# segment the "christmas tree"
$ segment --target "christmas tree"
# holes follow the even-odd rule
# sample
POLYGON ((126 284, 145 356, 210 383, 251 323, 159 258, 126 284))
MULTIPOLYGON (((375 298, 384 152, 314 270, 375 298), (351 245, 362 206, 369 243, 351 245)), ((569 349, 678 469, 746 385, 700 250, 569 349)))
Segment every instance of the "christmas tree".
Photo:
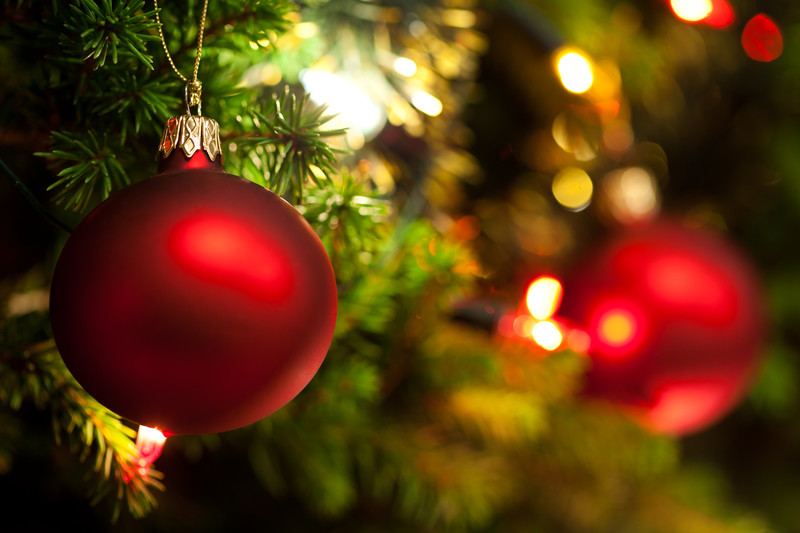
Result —
MULTIPOLYGON (((797 161, 795 108, 797 9, 790 5, 701 0, 626 3, 603 0, 238 1, 71 0, 67 2, 6 0, 0 21, 0 192, 3 244, 0 260, 0 492, 5 502, 0 530, 53 529, 371 531, 791 531, 799 526, 792 459, 800 437, 790 422, 798 409, 795 318, 799 291, 791 249, 797 161), (106 325, 132 326, 119 301, 141 295, 108 288, 157 278, 162 294, 183 283, 166 277, 156 259, 130 252, 150 243, 146 210, 99 228, 125 227, 104 244, 74 245, 101 212, 123 213, 131 191, 165 182, 175 160, 184 172, 219 171, 210 123, 190 149, 172 146, 170 117, 198 116, 216 119, 224 167, 247 192, 230 203, 245 216, 245 203, 270 191, 292 203, 276 229, 304 256, 314 246, 285 222, 299 212, 324 246, 335 276, 335 329, 318 256, 303 282, 305 313, 278 313, 250 331, 254 341, 217 350, 211 344, 246 327, 228 308, 200 326, 195 306, 158 299, 156 339, 194 339, 174 349, 193 366, 216 350, 213 387, 160 404, 150 399, 194 380, 168 361, 137 376, 130 370, 148 355, 137 337, 107 336, 106 325), (248 389, 255 366, 236 366, 238 352, 274 357, 284 344, 325 343, 325 359, 304 366, 304 379, 254 380, 267 399, 253 424, 211 411, 248 389), (159 459, 161 434, 137 423, 177 407, 190 428, 168 437, 159 459), (105 338, 93 382, 75 360, 91 351, 101 333, 105 338), (116 414, 105 399, 132 383, 140 393, 116 414), (77 265, 58 289, 52 275, 67 259, 77 265), (770 315, 770 339, 761 346, 762 298, 770 315), (118 268, 105 260, 115 249, 135 255, 118 268), (76 301, 93 308, 90 322, 77 315, 76 301), (646 360, 636 371, 618 373, 629 361, 646 360), (689 376, 666 387, 669 372, 689 376), (124 362, 102 353, 128 351, 124 362), (605 294, 612 307, 592 308, 605 294), (161 148, 161 174, 153 156, 161 148)), ((270 231, 253 222, 226 233, 203 265, 185 275, 217 284, 268 307, 284 297, 265 285, 275 259, 260 239, 270 231), (239 259, 222 264, 217 255, 233 248, 239 259)), ((201 187, 188 183, 148 208, 153 217, 201 187)), ((202 200, 214 208, 224 195, 216 188, 202 200)))

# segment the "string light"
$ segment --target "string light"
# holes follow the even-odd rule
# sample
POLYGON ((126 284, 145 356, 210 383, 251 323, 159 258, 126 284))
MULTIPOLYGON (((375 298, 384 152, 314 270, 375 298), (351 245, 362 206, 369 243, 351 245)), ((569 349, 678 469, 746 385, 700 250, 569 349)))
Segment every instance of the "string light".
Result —
POLYGON ((398 57, 394 59, 392 66, 393 70, 403 77, 411 77, 415 75, 418 68, 416 62, 409 58, 405 57, 398 57))
POLYGON ((526 293, 526 302, 527 308, 531 315, 538 320, 545 320, 551 318, 554 314, 561 302, 563 292, 561 283, 557 279, 547 276, 542 276, 531 282, 526 293))
POLYGON ((698 22, 709 16, 713 10, 713 5, 711 0, 671 0, 670 5, 675 15, 680 19, 689 22, 698 22))
POLYGON ((136 448, 138 452, 138 458, 137 462, 140 469, 148 469, 162 453, 167 437, 157 428, 140 425, 138 429, 136 443, 136 448))
POLYGON ((531 329, 531 336, 535 343, 547 351, 554 351, 563 343, 563 335, 557 324, 549 320, 534 323, 531 329))
POLYGON ((420 111, 428 116, 435 117, 441 114, 443 110, 443 104, 439 99, 427 92, 422 90, 416 90, 411 95, 410 100, 412 105, 420 111))
POLYGON ((554 59, 556 71, 562 84, 567 91, 576 94, 582 94, 588 91, 592 87, 594 80, 593 68, 592 63, 588 56, 578 49, 572 48, 562 48, 556 52, 554 59))

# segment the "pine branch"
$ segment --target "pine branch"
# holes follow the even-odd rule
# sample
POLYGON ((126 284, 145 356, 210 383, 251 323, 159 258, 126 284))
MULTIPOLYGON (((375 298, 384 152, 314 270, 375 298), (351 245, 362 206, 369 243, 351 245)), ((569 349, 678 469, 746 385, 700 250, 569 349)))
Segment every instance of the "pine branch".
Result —
POLYGON ((121 127, 120 144, 125 144, 130 127, 133 134, 138 134, 144 130, 153 135, 159 134, 163 125, 168 118, 175 115, 181 100, 176 96, 180 91, 178 83, 170 79, 152 79, 135 72, 126 72, 119 76, 104 80, 103 87, 91 93, 98 95, 95 105, 90 108, 92 114, 97 116, 114 115, 114 121, 121 127))
POLYGON ((242 176, 267 186, 277 194, 288 197, 298 204, 302 199, 305 180, 309 179, 319 185, 322 179, 329 180, 336 171, 336 155, 339 151, 329 147, 325 139, 343 134, 345 130, 323 130, 322 127, 332 118, 325 114, 325 107, 311 107, 308 95, 299 98, 287 90, 282 96, 271 98, 269 108, 263 112, 252 111, 245 127, 250 126, 260 133, 236 139, 237 152, 242 151, 237 157, 239 169, 242 176))
POLYGON ((49 336, 48 317, 43 313, 30 313, 6 320, 0 329, 0 403, 17 411, 27 401, 41 409, 48 408, 51 412, 55 439, 59 444, 65 435, 70 448, 84 462, 92 455, 91 466, 96 478, 96 488, 92 491, 94 504, 113 496, 113 518, 117 517, 123 502, 134 517, 143 517, 157 505, 153 491, 163 489, 160 472, 140 465, 134 442, 135 432, 121 421, 119 417, 98 403, 81 388, 68 371, 49 336))
POLYGON ((388 225, 391 206, 388 200, 380 198, 367 187, 366 180, 360 180, 347 172, 339 176, 335 176, 322 186, 315 184, 307 189, 303 205, 298 208, 306 219, 313 227, 325 246, 337 274, 337 280, 341 283, 349 283, 356 277, 362 275, 374 259, 389 230, 388 225))
POLYGON ((123 148, 109 142, 106 136, 102 140, 91 130, 84 135, 65 132, 52 132, 53 146, 49 152, 38 152, 34 155, 47 158, 56 167, 62 167, 57 175, 58 179, 48 187, 48 191, 55 191, 54 200, 69 209, 83 212, 94 200, 107 198, 113 190, 119 189, 129 183, 129 178, 118 158, 116 153, 124 153, 123 148))
POLYGON ((63 36, 62 43, 68 55, 75 51, 75 56, 83 54, 83 61, 91 62, 94 71, 104 66, 107 60, 116 65, 122 59, 132 59, 152 70, 154 61, 147 51, 146 42, 159 39, 150 32, 156 27, 153 11, 143 11, 145 0, 78 0, 68 5, 64 27, 69 33, 63 36))
POLYGON ((356 455, 359 480, 369 496, 392 506, 396 513, 408 520, 435 530, 476 528, 487 525, 494 515, 517 498, 512 467, 502 457, 487 449, 474 448, 462 441, 450 442, 433 427, 393 424, 372 434, 370 441, 362 443, 356 455))

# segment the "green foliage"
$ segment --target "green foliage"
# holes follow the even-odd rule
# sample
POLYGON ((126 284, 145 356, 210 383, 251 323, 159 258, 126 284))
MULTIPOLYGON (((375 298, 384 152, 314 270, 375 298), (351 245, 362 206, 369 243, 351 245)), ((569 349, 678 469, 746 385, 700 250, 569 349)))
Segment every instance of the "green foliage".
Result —
POLYGON ((82 59, 92 64, 92 68, 96 70, 104 66, 109 58, 115 66, 122 58, 132 58, 149 68, 153 69, 153 58, 148 54, 146 42, 159 39, 150 31, 155 27, 153 11, 144 11, 144 0, 78 0, 67 5, 64 24, 65 34, 60 41, 68 55, 85 54, 82 59))
POLYGON ((67 370, 50 337, 48 316, 42 313, 29 313, 24 315, 8 318, 0 326, 0 405, 17 411, 27 402, 51 412, 54 435, 58 444, 65 436, 70 449, 76 453, 81 461, 87 461, 96 479, 92 500, 95 504, 111 496, 113 519, 120 513, 120 503, 124 502, 128 511, 135 517, 143 517, 156 506, 154 490, 163 490, 160 473, 155 469, 139 466, 138 454, 133 441, 135 431, 123 424, 119 417, 98 403, 81 388, 67 370))
POLYGON ((299 210, 313 227, 325 246, 334 267, 339 283, 347 283, 360 276, 374 259, 383 240, 387 237, 389 230, 388 223, 391 207, 388 201, 374 196, 366 185, 366 180, 357 178, 349 173, 343 173, 322 184, 313 184, 306 191, 303 205, 299 206, 299 210))
POLYGON ((120 123, 120 144, 124 145, 130 133, 137 134, 146 131, 152 135, 161 133, 161 129, 166 120, 175 114, 181 102, 177 95, 180 91, 179 84, 173 80, 143 77, 138 72, 128 72, 107 81, 99 95, 96 104, 91 110, 92 114, 101 117, 112 115, 120 123))
POLYGON ((321 178, 329 179, 336 171, 336 151, 327 144, 326 139, 343 134, 343 130, 323 130, 324 125, 332 118, 325 114, 325 107, 312 107, 307 95, 299 97, 287 90, 282 96, 269 99, 267 109, 263 112, 256 110, 251 111, 246 124, 253 133, 236 139, 237 151, 243 152, 238 158, 238 169, 242 176, 267 186, 277 194, 286 196, 295 203, 302 200, 304 184, 309 179, 319 186, 321 178))
POLYGON ((112 191, 129 183, 128 175, 118 159, 117 153, 122 151, 121 146, 109 142, 109 138, 99 138, 95 132, 89 131, 84 135, 64 132, 53 132, 53 148, 49 151, 35 154, 47 158, 57 167, 62 167, 58 174, 58 178, 47 189, 56 191, 54 200, 68 208, 83 211, 94 201, 106 199, 112 191))

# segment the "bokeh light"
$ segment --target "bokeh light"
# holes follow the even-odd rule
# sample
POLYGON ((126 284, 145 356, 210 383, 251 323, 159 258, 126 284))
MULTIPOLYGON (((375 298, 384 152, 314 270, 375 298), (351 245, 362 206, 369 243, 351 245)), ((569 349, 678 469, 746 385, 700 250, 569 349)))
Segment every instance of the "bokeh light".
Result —
POLYGON ((660 199, 656 180, 652 173, 643 167, 629 167, 616 170, 605 176, 602 185, 604 206, 613 218, 618 222, 625 224, 648 220, 658 213, 660 206, 660 199))
POLYGON ((783 39, 781 31, 775 22, 767 16, 763 14, 758 14, 748 21, 743 30, 741 40, 742 46, 745 52, 751 59, 762 62, 770 62, 775 60, 782 55, 783 47, 783 39))
POLYGON ((563 335, 557 324, 551 321, 547 320, 534 323, 530 331, 531 337, 538 346, 548 351, 554 351, 563 343, 563 335))
POLYGON ((528 310, 533 317, 538 320, 546 320, 553 316, 561 302, 563 293, 562 284, 557 279, 547 276, 542 276, 531 282, 526 293, 526 305, 528 310))
POLYGON ((443 110, 443 104, 438 98, 423 90, 416 90, 411 95, 410 100, 412 105, 417 109, 428 116, 435 117, 441 114, 443 110))
POLYGON ((608 346, 621 347, 630 343, 634 336, 636 328, 635 319, 631 313, 622 309, 612 309, 604 314, 599 320, 598 331, 598 335, 608 346))
POLYGON ((335 117, 328 124, 332 129, 345 128, 357 131, 362 145, 364 139, 369 140, 381 131, 386 122, 386 115, 384 110, 358 82, 348 76, 319 69, 305 69, 300 74, 300 80, 305 89, 309 94, 312 101, 319 105, 326 105, 330 114, 335 117))
POLYGON ((593 185, 590 177, 584 170, 574 167, 568 167, 561 170, 555 177, 552 184, 552 192, 557 202, 566 208, 575 211, 579 211, 585 209, 591 201, 593 190, 593 185))
POLYGON ((593 68, 591 60, 582 51, 572 48, 565 48, 557 51, 554 60, 559 79, 566 90, 575 94, 582 94, 588 91, 592 87, 594 80, 593 68))
POLYGON ((566 339, 567 346, 574 352, 580 354, 586 354, 590 348, 591 342, 590 336, 585 332, 579 329, 571 329, 567 334, 566 339))
POLYGON ((711 0, 671 0, 670 5, 675 15, 680 19, 689 22, 697 22, 702 20, 711 15, 714 7, 711 0))
POLYGON ((415 75, 417 71, 417 66, 416 62, 409 58, 405 57, 397 57, 393 62, 392 67, 395 72, 402 76, 407 77, 411 77, 415 75))
POLYGON ((646 315, 640 306, 631 299, 608 295, 598 299, 589 317, 589 328, 588 332, 591 338, 591 347, 597 357, 610 361, 616 361, 620 362, 628 360, 636 354, 648 337, 648 327, 646 315))
POLYGON ((735 22, 736 18, 734 10, 732 6, 728 0, 712 0, 712 12, 706 17, 702 21, 703 24, 719 29, 727 28, 735 22))

